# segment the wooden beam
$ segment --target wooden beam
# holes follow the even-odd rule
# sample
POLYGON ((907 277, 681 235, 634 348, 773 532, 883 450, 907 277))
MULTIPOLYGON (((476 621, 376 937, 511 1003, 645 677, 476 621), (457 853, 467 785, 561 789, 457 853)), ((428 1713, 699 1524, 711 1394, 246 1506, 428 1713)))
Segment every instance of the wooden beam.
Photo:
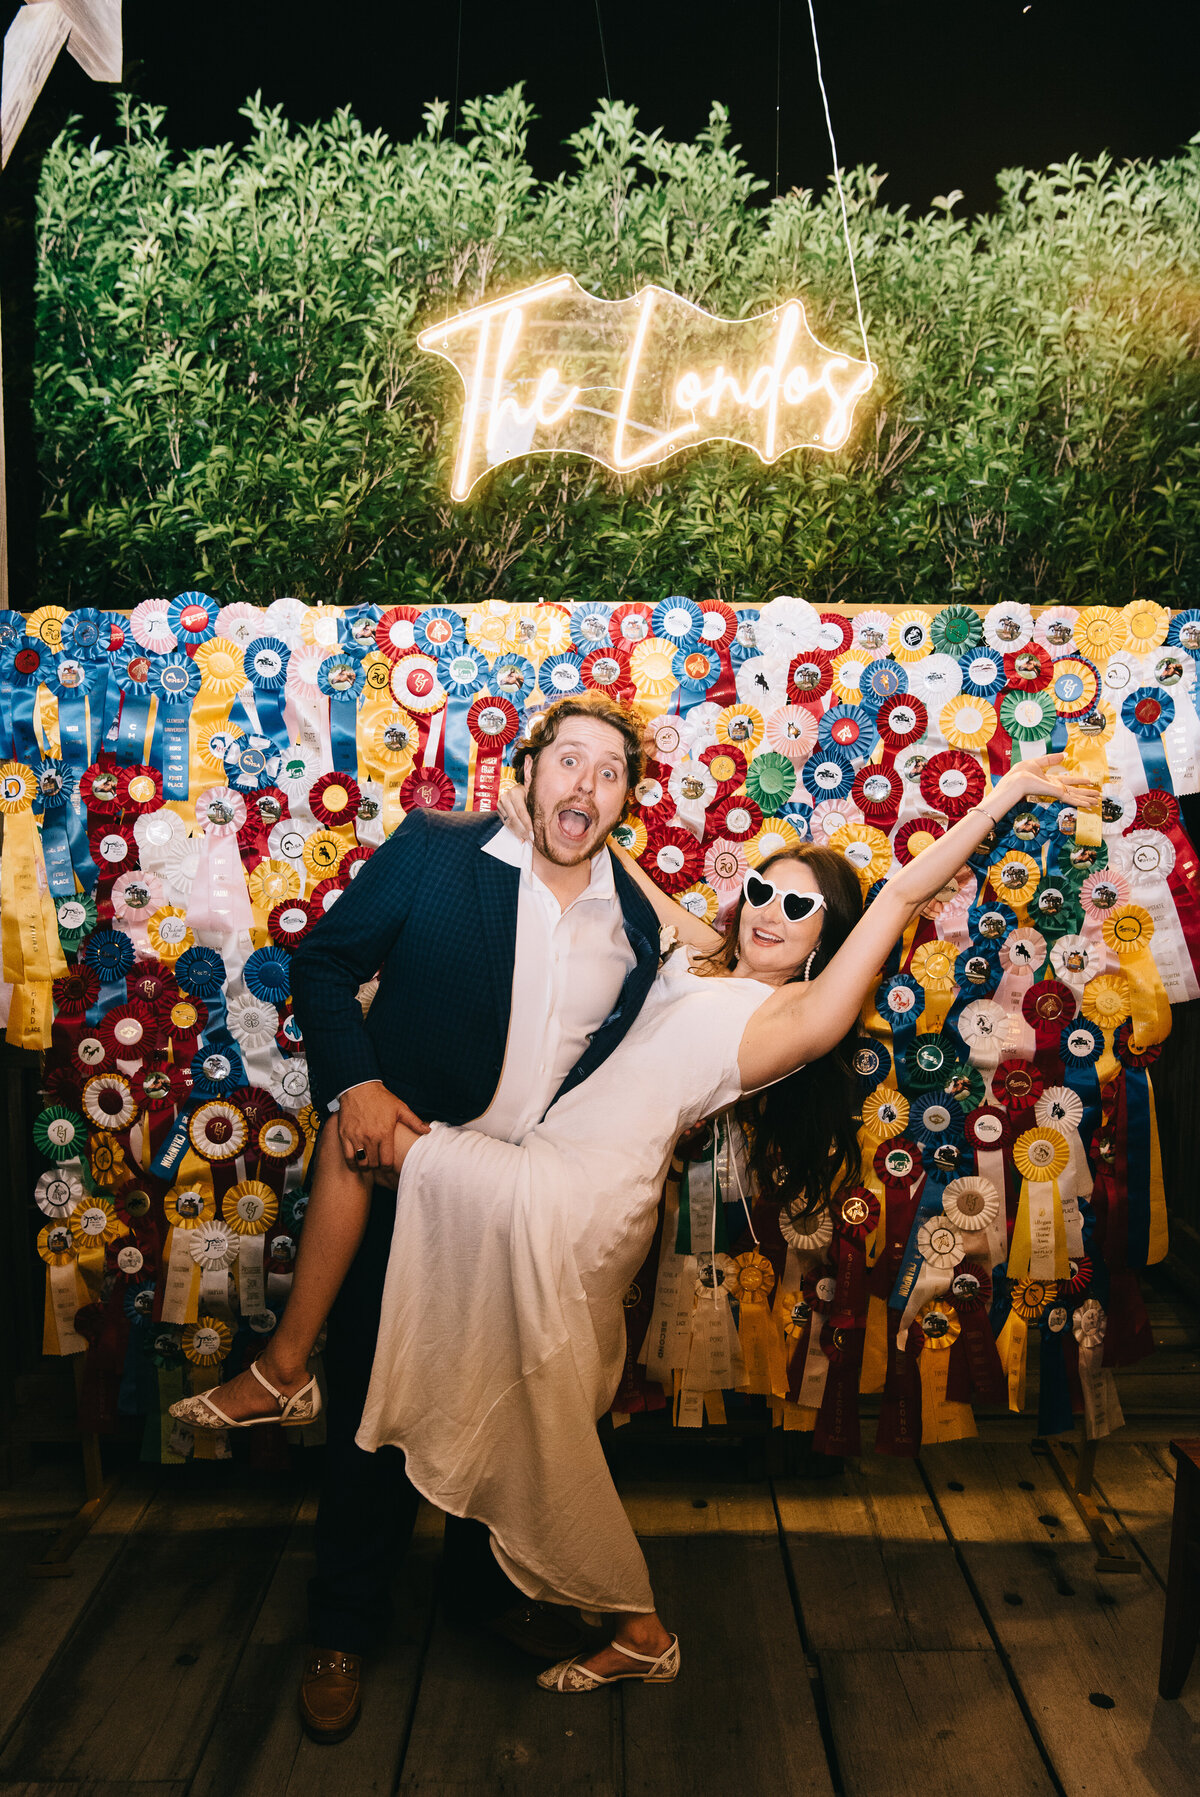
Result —
POLYGON ((90 77, 98 81, 119 82, 122 74, 121 0, 53 0, 70 22, 70 35, 65 48, 90 77))
POLYGON ((38 0, 35 4, 21 6, 4 37, 2 78, 0 82, 0 166, 6 165, 12 150, 59 52, 71 31, 71 22, 56 0, 38 0))

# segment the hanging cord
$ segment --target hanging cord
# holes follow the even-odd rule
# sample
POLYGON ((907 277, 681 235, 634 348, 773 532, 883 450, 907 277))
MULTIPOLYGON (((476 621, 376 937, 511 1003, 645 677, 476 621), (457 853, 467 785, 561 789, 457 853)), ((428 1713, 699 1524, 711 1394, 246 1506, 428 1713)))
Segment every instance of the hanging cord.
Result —
POLYGON ((856 305, 857 316, 866 359, 869 364, 871 360, 848 221, 848 214, 840 172, 840 167, 824 80, 813 0, 807 0, 816 64, 818 83, 822 98, 833 162, 835 184, 840 204, 843 229, 848 255, 856 305))
POLYGON ((774 198, 778 199, 780 187, 781 100, 782 86, 782 42, 783 20, 783 0, 778 0, 777 25, 777 54, 775 160, 774 198))
POLYGON ((600 0, 595 0, 595 7, 607 98, 611 104, 612 94, 601 13, 600 0))
POLYGON ((464 0, 458 0, 456 59, 452 136, 457 137, 459 115, 463 15, 464 0))

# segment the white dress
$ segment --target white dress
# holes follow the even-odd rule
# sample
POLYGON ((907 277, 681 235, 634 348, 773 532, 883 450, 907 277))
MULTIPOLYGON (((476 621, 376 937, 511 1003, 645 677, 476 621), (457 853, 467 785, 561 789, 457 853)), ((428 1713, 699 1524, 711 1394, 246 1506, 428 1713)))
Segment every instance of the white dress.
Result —
POLYGON ((646 1564, 611 1479, 594 1426, 616 1394, 625 1353, 623 1298, 652 1240, 661 1185, 680 1132, 741 1096, 737 1054, 747 1022, 772 989, 755 980, 696 976, 679 950, 668 960, 625 1038, 595 1073, 559 1101, 517 1146, 471 1130, 437 1125, 409 1151, 402 1172, 375 1359, 357 1442, 368 1451, 390 1443, 404 1449, 409 1479, 423 1495, 448 1513, 480 1519, 490 1528, 495 1556, 511 1580, 531 1598, 602 1610, 650 1611, 654 1603, 646 1564))

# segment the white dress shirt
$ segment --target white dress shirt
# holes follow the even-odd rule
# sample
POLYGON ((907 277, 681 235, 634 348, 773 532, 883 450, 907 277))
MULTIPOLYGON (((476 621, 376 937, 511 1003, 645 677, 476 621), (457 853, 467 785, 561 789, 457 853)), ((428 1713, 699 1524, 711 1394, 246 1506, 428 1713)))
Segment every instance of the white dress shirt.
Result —
POLYGON ((533 871, 531 843, 522 843, 504 827, 481 850, 521 870, 510 1020, 503 1071, 488 1109, 466 1127, 515 1143, 543 1117, 564 1079, 585 1050, 591 1036, 612 1011, 636 957, 626 935, 609 853, 603 849, 591 859, 589 885, 565 909, 533 871))
MULTIPOLYGON (((488 1109, 466 1127, 515 1143, 543 1117, 562 1082, 584 1052, 590 1038, 615 1007, 625 979, 636 959, 626 934, 609 853, 604 848, 591 859, 589 885, 565 909, 532 869, 532 844, 521 842, 504 827, 480 850, 520 870, 516 940, 509 1028, 501 1077, 488 1109)), ((329 1104, 330 1113, 337 1111, 349 1087, 329 1104)))

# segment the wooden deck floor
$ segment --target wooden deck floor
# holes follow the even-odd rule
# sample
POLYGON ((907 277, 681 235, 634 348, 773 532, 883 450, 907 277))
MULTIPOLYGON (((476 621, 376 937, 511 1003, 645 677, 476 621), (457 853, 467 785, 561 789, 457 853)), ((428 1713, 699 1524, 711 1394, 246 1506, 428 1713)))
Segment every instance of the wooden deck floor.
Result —
POLYGON ((145 1469, 129 1477, 63 1580, 36 1580, 24 1574, 79 1497, 61 1458, 0 1498, 6 1574, 0 1584, 0 1797, 417 1797, 478 1797, 527 1791, 541 1797, 719 1797, 735 1792, 810 1797, 1189 1797, 1200 1790, 1200 1665, 1177 1703, 1161 1703, 1155 1692, 1172 1490, 1169 1456, 1160 1440, 1118 1440, 1100 1447, 1098 1491, 1145 1570, 1140 1576, 1097 1574, 1094 1551, 1047 1459, 1027 1445, 996 1440, 930 1449, 919 1464, 870 1458, 837 1478, 716 1484, 692 1476, 623 1487, 647 1550, 664 1614, 681 1635, 685 1664, 677 1685, 556 1700, 534 1686, 528 1661, 443 1620, 436 1602, 439 1539, 432 1515, 397 1580, 402 1615, 389 1650, 370 1665, 362 1723, 343 1745, 321 1748, 304 1739, 295 1713, 314 1504, 301 1475, 253 1477, 234 1468, 145 1469))

